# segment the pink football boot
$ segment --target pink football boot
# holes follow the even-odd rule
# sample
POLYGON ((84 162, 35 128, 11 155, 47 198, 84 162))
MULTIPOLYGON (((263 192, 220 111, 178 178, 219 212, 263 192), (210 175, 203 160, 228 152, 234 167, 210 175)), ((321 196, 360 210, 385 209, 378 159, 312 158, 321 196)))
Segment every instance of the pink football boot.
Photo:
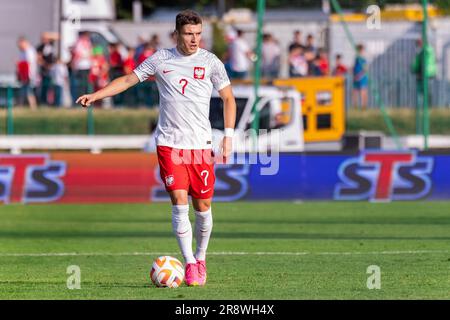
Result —
POLYGON ((190 286, 198 286, 199 284, 198 272, 198 268, 197 264, 186 264, 185 273, 185 280, 187 285, 190 286))
POLYGON ((206 283, 207 275, 206 262, 204 261, 197 260, 198 274, 198 281, 200 286, 204 286, 206 283))

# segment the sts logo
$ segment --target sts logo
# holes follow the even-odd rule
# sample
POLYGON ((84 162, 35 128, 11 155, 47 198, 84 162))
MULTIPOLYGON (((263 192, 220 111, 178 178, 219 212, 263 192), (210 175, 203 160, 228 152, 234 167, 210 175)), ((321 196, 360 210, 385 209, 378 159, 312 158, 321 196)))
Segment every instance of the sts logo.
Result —
POLYGON ((57 161, 50 161, 48 155, 4 155, 0 154, 0 203, 14 203, 18 202, 25 203, 35 203, 56 201, 64 194, 64 185, 60 178, 65 175, 66 169, 66 163, 57 161))
POLYGON ((367 152, 363 153, 357 158, 350 159, 341 164, 338 174, 341 181, 335 188, 334 197, 335 200, 364 200, 379 201, 402 200, 417 200, 425 197, 430 193, 432 186, 432 181, 430 175, 433 169, 433 158, 429 157, 419 157, 415 151, 407 152, 367 152))

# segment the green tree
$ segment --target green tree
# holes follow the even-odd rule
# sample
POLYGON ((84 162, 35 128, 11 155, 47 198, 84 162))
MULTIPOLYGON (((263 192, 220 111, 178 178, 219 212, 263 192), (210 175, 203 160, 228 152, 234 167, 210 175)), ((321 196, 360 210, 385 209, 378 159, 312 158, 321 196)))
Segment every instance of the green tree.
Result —
MULTIPOLYGON (((220 0, 141 0, 145 15, 151 14, 155 10, 160 7, 185 8, 191 8, 201 12, 207 7, 217 7, 220 0)), ((368 5, 376 4, 383 8, 389 4, 417 4, 418 0, 338 0, 343 9, 351 9, 357 11, 365 11, 368 5)), ((322 4, 322 0, 266 0, 266 4, 267 8, 287 8, 300 9, 313 8, 320 9, 322 4)), ((115 0, 119 19, 131 19, 132 15, 132 1, 126 0, 115 0)), ((225 0, 226 8, 228 10, 232 8, 245 7, 245 8, 256 9, 257 0, 225 0)), ((435 4, 446 12, 450 13, 450 0, 430 0, 430 2, 435 4)))
POLYGON ((215 54, 221 59, 224 57, 226 52, 227 52, 228 46, 226 42, 224 32, 220 25, 219 21, 214 21, 212 25, 213 27, 213 43, 212 52, 215 54))
POLYGON ((436 5, 447 14, 450 14, 450 0, 436 0, 436 5))

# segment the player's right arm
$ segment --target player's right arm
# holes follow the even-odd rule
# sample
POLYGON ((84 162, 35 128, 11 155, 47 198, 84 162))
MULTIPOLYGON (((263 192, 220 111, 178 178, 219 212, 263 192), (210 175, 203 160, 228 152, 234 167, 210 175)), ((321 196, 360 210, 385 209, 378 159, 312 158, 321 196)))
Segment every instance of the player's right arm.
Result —
POLYGON ((131 73, 131 74, 120 77, 114 80, 104 88, 92 94, 83 95, 77 99, 76 103, 80 103, 84 107, 88 107, 96 101, 101 100, 105 98, 114 96, 123 92, 132 87, 140 82, 139 78, 135 73, 131 73))

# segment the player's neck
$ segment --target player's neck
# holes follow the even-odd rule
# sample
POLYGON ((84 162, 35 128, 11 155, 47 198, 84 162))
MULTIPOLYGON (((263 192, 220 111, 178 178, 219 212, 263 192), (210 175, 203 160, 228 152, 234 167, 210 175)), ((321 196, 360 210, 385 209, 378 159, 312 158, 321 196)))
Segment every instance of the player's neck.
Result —
POLYGON ((178 45, 177 44, 176 49, 180 55, 187 57, 195 55, 198 51, 198 48, 197 51, 193 53, 189 53, 184 50, 183 49, 181 46, 178 45))

